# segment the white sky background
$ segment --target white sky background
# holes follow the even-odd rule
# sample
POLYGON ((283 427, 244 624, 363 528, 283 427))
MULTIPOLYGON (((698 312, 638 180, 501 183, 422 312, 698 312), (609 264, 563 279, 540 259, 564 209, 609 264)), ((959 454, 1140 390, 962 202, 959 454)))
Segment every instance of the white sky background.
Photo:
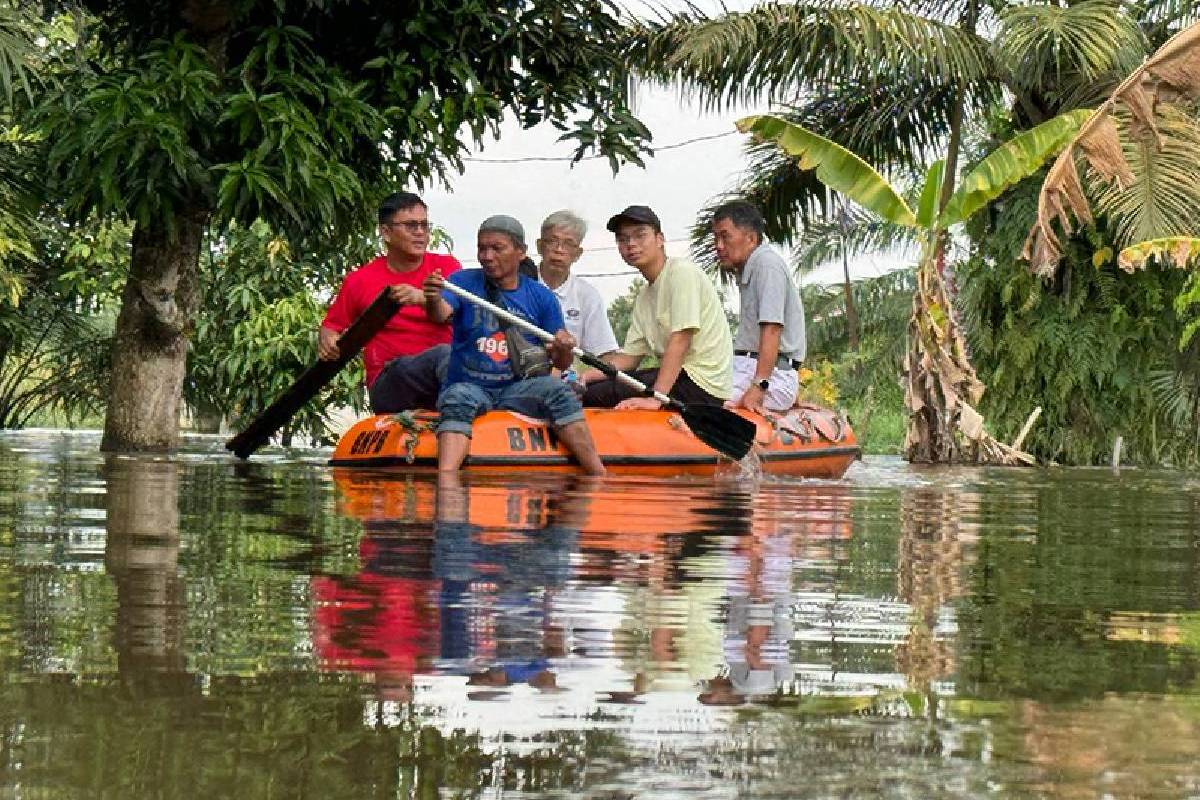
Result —
MULTIPOLYGON (((690 227, 709 200, 732 187, 747 166, 741 151, 748 137, 735 132, 733 122, 741 116, 768 110, 746 108, 723 112, 704 112, 698 103, 683 98, 677 88, 641 86, 635 101, 634 112, 652 133, 655 149, 706 136, 729 134, 667 150, 645 159, 646 169, 627 165, 614 176, 606 158, 592 158, 572 165, 569 161, 515 161, 511 159, 556 157, 569 158, 573 152, 572 142, 556 142, 560 132, 546 123, 525 131, 512 117, 502 124, 500 138, 471 151, 464 174, 452 180, 451 189, 433 188, 423 193, 432 221, 447 230, 455 242, 453 252, 467 268, 475 266, 475 235, 478 224, 491 214, 504 213, 516 217, 524 224, 532 258, 538 259, 533 247, 542 219, 553 211, 568 207, 589 222, 589 230, 583 244, 585 251, 573 271, 588 277, 608 302, 625 292, 636 275, 621 261, 605 223, 610 216, 630 204, 648 204, 660 216, 670 255, 687 255, 690 227)), ((896 267, 895 257, 865 257, 850 264, 854 277, 881 274, 896 267)), ((805 282, 832 283, 841 281, 840 263, 810 273, 805 282)), ((735 10, 753 5, 745 0, 727 0, 726 5, 735 10)), ((696 4, 711 13, 719 6, 710 0, 696 4)), ((625 7, 636 11, 642 4, 626 1, 625 7)), ((682 6, 668 0, 666 7, 682 6)))

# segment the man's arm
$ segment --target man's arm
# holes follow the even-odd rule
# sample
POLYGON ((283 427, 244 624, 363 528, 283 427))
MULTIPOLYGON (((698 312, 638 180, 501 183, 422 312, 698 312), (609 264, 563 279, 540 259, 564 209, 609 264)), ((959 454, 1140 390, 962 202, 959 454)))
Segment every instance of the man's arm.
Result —
POLYGON ((547 344, 547 349, 553 366, 560 371, 564 371, 570 368, 574 359, 574 350, 577 341, 564 329, 559 329, 555 334, 553 341, 547 344))
POLYGON ((667 340, 658 370, 657 377, 652 389, 663 394, 668 394, 673 387, 682 370, 685 357, 690 349, 695 331, 691 329, 673 331, 667 340))
MULTIPOLYGON (((652 388, 659 393, 668 394, 681 373, 684 359, 691 346, 694 333, 693 328, 672 332, 669 336, 658 368, 657 377, 652 388)), ((662 407, 662 403, 654 397, 632 397, 618 403, 616 408, 624 410, 641 409, 655 410, 662 407)))
POLYGON ((358 295, 357 273, 353 272, 343 281, 318 330, 317 350, 319 359, 331 362, 339 358, 340 352, 337 343, 342 333, 349 327, 362 311, 355 299, 358 295))
POLYGON ((762 402, 766 393, 759 385, 760 381, 769 379, 773 373, 777 361, 783 328, 782 324, 770 322, 761 322, 760 327, 759 347, 755 372, 750 384, 738 401, 739 405, 759 413, 763 411, 762 402))
POLYGON ((453 316, 453 308, 441 295, 445 281, 440 272, 435 270, 424 280, 422 288, 424 296, 424 306, 426 315, 429 320, 438 324, 446 323, 453 316))

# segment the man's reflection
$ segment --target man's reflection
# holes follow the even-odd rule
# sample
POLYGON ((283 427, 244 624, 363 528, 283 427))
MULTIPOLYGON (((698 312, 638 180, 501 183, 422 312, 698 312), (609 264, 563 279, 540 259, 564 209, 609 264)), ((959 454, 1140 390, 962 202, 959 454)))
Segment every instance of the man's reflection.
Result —
POLYGON ((104 466, 107 483, 107 534, 105 552, 105 567, 116 583, 118 602, 115 635, 119 673, 128 678, 144 678, 157 674, 184 675, 186 666, 183 644, 185 599, 184 584, 178 573, 179 550, 178 465, 168 461, 111 457, 104 466))
POLYGON ((428 522, 372 520, 364 522, 364 533, 359 543, 360 571, 352 576, 317 576, 313 581, 315 616, 314 646, 320 668, 373 673, 380 699, 405 703, 412 701, 413 674, 430 671, 438 649, 438 627, 437 584, 432 573, 432 544, 428 522))
POLYGON ((614 647, 631 674, 632 686, 615 688, 609 694, 614 702, 627 702, 648 691, 690 690, 698 681, 709 679, 722 667, 720 612, 730 574, 728 552, 750 530, 752 495, 731 488, 648 486, 610 506, 603 532, 593 524, 588 531, 594 547, 600 547, 606 530, 618 544, 611 549, 612 577, 624 599, 624 614, 614 633, 614 647))
POLYGON ((588 501, 577 479, 545 486, 467 485, 459 474, 441 475, 436 482, 335 475, 343 495, 340 508, 365 519, 360 551, 361 570, 353 576, 327 576, 314 579, 316 651, 321 668, 373 672, 383 699, 411 701, 414 674, 437 672, 466 675, 470 684, 493 688, 524 682, 546 691, 557 686, 552 661, 565 655, 564 634, 551 615, 554 594, 569 580, 588 501))
POLYGON ((574 478, 563 486, 533 490, 465 485, 458 474, 439 475, 437 506, 435 572, 441 581, 442 665, 446 670, 468 673, 468 685, 499 688, 522 682, 544 691, 558 686, 553 663, 565 655, 563 630, 552 618, 554 598, 572 576, 572 556, 578 549, 579 531, 586 518, 587 498, 574 478), (489 527, 488 507, 503 518, 503 525, 489 527))
POLYGON ((794 677, 791 648, 795 632, 793 617, 796 565, 800 555, 827 558, 830 545, 851 535, 849 498, 837 487, 827 486, 811 489, 763 487, 754 498, 750 530, 733 542, 727 560, 729 578, 723 649, 725 664, 720 675, 706 682, 697 699, 708 705, 733 705, 779 693, 794 677))

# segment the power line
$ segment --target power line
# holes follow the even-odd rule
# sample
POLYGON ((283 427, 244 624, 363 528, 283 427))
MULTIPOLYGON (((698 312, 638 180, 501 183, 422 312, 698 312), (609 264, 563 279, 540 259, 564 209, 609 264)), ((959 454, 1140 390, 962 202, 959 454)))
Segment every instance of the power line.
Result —
MULTIPOLYGON (((538 162, 572 162, 577 160, 573 157, 530 156, 528 157, 500 158, 482 158, 468 157, 463 161, 477 163, 502 164, 538 162)), ((728 131, 720 133, 697 137, 656 148, 650 148, 653 155, 664 151, 676 149, 700 142, 718 139, 738 133, 737 131, 728 131)), ((577 159, 581 161, 608 157, 602 154, 593 154, 577 159)))

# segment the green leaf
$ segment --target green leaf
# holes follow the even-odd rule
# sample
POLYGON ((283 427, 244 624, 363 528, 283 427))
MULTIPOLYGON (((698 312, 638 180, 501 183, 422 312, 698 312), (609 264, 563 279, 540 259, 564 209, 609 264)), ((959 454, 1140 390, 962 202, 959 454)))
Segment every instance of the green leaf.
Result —
POLYGON ((987 156, 965 176, 943 210, 939 223, 946 226, 962 222, 1021 180, 1035 173, 1068 143, 1091 114, 1091 110, 1083 109, 1065 113, 1020 134, 999 147, 987 156))
POLYGON ((909 226, 917 226, 917 218, 896 190, 872 167, 856 155, 837 144, 800 126, 774 116, 763 115, 744 118, 735 123, 739 130, 776 143, 782 150, 797 158, 799 167, 805 170, 813 169, 821 182, 872 212, 891 222, 909 226))
POLYGON ((927 228, 931 227, 937 214, 938 203, 944 178, 945 160, 939 160, 929 167, 921 194, 917 214, 917 219, 920 226, 927 228))

